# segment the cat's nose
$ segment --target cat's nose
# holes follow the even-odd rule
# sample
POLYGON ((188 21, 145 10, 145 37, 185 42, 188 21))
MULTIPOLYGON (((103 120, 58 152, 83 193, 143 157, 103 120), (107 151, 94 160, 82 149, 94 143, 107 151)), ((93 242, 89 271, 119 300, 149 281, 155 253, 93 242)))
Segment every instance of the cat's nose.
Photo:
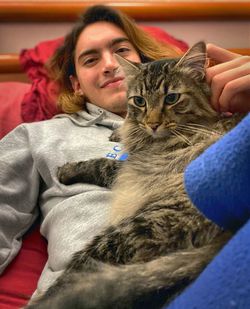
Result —
POLYGON ((153 123, 148 123, 149 127, 154 131, 158 130, 157 129, 160 125, 160 123, 159 122, 155 122, 153 123))

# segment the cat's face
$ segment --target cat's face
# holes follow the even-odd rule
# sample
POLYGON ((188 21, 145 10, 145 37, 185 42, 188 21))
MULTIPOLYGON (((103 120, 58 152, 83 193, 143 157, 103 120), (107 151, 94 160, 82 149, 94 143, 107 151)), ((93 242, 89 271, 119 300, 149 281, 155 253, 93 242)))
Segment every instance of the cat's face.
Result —
POLYGON ((127 96, 128 98, 128 117, 137 123, 142 130, 155 137, 162 137, 167 136, 170 132, 187 123, 197 123, 202 119, 212 117, 215 113, 210 106, 208 102, 209 94, 209 88, 205 81, 206 48, 204 43, 200 42, 195 45, 180 59, 166 59, 155 61, 149 63, 136 65, 120 59, 119 60, 125 72, 128 88, 127 96))

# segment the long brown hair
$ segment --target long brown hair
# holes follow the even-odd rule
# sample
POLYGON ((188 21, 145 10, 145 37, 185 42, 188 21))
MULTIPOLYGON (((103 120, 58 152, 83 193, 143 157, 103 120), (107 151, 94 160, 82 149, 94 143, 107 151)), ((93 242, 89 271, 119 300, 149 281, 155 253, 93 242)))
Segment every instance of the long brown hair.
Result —
POLYGON ((145 62, 166 57, 175 57, 179 55, 180 51, 172 46, 157 41, 136 25, 134 21, 126 15, 119 11, 115 10, 108 6, 98 5, 89 8, 83 13, 69 34, 65 37, 64 44, 60 47, 59 47, 49 63, 49 69, 54 79, 60 84, 61 92, 58 100, 58 104, 61 110, 66 113, 72 113, 83 109, 84 101, 83 97, 75 96, 69 77, 71 75, 76 76, 74 59, 75 55, 75 49, 79 36, 87 26, 96 22, 103 21, 109 22, 114 24, 124 31, 131 43, 137 51, 142 62, 145 62))

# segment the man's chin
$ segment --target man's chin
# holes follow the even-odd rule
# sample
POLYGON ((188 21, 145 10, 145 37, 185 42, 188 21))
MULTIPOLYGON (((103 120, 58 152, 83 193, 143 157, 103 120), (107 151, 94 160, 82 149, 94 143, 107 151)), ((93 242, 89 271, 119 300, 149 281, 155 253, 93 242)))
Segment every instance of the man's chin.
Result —
POLYGON ((122 104, 121 100, 118 101, 114 101, 112 104, 112 106, 110 106, 112 110, 112 112, 118 115, 122 115, 122 117, 125 117, 127 113, 127 104, 125 100, 122 104))

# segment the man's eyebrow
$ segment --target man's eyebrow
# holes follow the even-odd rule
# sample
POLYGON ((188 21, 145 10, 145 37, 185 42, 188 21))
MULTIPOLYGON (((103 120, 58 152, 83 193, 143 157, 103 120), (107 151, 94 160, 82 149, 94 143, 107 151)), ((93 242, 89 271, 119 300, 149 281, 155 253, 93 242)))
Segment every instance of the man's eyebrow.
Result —
MULTIPOLYGON (((112 47, 117 44, 124 42, 128 42, 130 43, 129 39, 125 37, 119 37, 114 39, 109 42, 108 47, 112 47)), ((78 62, 84 57, 88 55, 95 54, 99 53, 98 52, 98 49, 92 48, 94 49, 88 49, 80 53, 79 57, 78 58, 78 62)))
POLYGON ((120 38, 116 38, 111 41, 110 46, 112 46, 116 44, 123 43, 121 42, 126 42, 130 43, 129 39, 125 37, 118 37, 120 38))
POLYGON ((98 53, 98 49, 89 49, 87 50, 86 50, 80 53, 80 55, 78 57, 78 61, 79 63, 81 59, 86 56, 92 54, 96 54, 98 53))

